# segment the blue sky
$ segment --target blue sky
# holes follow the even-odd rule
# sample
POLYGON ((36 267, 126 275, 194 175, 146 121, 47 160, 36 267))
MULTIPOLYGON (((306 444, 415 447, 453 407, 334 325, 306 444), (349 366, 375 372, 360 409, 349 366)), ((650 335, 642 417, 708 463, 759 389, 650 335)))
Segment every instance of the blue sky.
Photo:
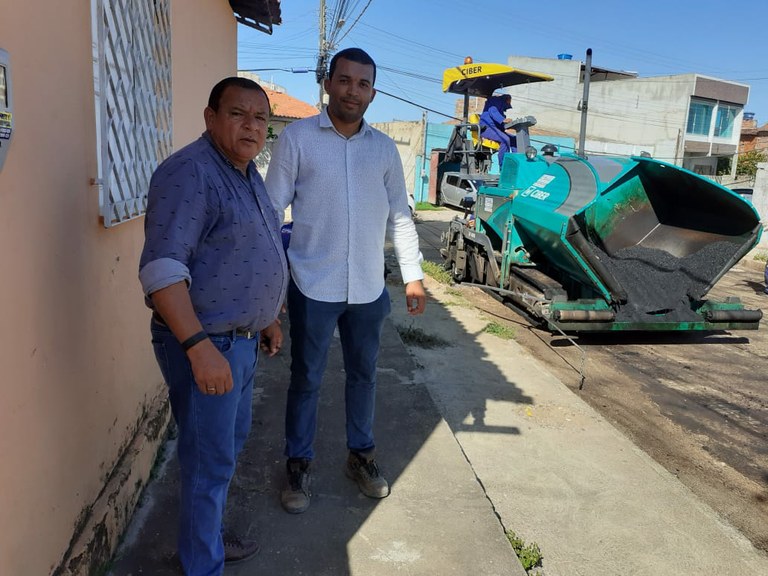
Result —
MULTIPOLYGON (((584 60, 587 48, 592 48, 594 66, 638 72, 643 77, 693 72, 750 85, 750 97, 745 111, 754 112, 760 125, 768 123, 768 52, 762 32, 768 22, 768 3, 764 0, 692 0, 631 2, 603 0, 528 2, 502 0, 326 0, 329 12, 336 6, 346 6, 353 21, 368 3, 368 7, 354 26, 342 26, 337 50, 355 45, 368 51, 379 66, 376 88, 446 114, 452 114, 455 96, 442 94, 440 81, 444 69, 461 63, 468 54, 477 62, 505 62, 509 55, 555 58, 560 53, 571 53, 574 59, 584 60)), ((270 36, 239 25, 238 67, 242 69, 282 68, 286 69, 315 68, 318 51, 318 26, 319 0, 282 0, 282 22, 270 36)), ((318 100, 318 89, 313 72, 306 74, 275 70, 256 72, 263 78, 284 86, 290 95, 313 104, 318 100)), ((365 116, 371 122, 421 119, 422 109, 379 93, 365 116)), ((430 112, 430 121, 441 122, 445 119, 430 112)))

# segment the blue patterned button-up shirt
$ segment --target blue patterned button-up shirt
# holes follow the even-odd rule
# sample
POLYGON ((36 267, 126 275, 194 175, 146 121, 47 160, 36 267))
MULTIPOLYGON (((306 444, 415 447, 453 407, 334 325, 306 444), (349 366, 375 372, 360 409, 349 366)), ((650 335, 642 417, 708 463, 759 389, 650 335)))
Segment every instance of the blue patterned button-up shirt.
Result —
POLYGON ((204 329, 210 333, 220 333, 239 328, 257 331, 271 324, 279 313, 287 285, 286 260, 280 237, 278 216, 265 191, 264 184, 253 163, 249 164, 246 177, 215 148, 208 134, 203 134, 201 138, 173 154, 158 167, 151 179, 145 225, 145 243, 140 262, 139 277, 150 308, 149 294, 183 280, 187 282, 193 306, 204 329))

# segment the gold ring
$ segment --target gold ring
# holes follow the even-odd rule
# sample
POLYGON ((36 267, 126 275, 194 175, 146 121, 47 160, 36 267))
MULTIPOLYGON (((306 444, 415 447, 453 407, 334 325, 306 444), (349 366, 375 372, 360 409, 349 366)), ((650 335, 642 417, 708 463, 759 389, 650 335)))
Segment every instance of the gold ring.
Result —
POLYGON ((215 392, 216 390, 216 388, 209 388, 211 387, 207 388, 207 391, 211 392, 215 392))

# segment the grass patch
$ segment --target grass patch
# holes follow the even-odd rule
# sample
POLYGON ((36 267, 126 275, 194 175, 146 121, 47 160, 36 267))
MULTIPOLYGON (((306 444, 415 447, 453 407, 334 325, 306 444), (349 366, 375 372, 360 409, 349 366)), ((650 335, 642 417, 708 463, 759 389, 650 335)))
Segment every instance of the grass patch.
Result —
POLYGON ((515 331, 513 328, 500 324, 496 322, 489 322, 482 331, 486 333, 491 334, 503 339, 508 340, 515 338, 515 331))
POLYGON ((466 299, 465 293, 455 288, 450 287, 445 289, 445 293, 455 299, 448 300, 442 303, 446 306, 454 306, 464 308, 472 308, 475 306, 466 299))
POLYGON ((450 342, 436 335, 425 333, 422 329, 411 326, 402 326, 398 325, 396 328, 401 338, 405 344, 429 349, 449 346, 450 342))
POLYGON ((512 530, 507 530, 505 533, 512 547, 520 561, 524 569, 528 572, 533 568, 542 566, 543 556, 539 547, 536 543, 526 544, 524 540, 520 538, 512 530))
POLYGON ((444 210, 444 207, 436 206, 430 203, 426 202, 416 202, 415 205, 415 211, 437 211, 444 210))
POLYGON ((462 300, 448 300, 443 302, 442 304, 447 307, 454 307, 466 309, 473 308, 475 307, 469 302, 465 300, 461 299, 462 300))
POLYGON ((757 252, 753 257, 754 260, 762 262, 767 262, 768 260, 768 253, 766 252, 757 252))
POLYGON ((425 259, 422 263, 422 268, 425 274, 426 274, 438 282, 442 284, 450 285, 452 280, 450 272, 444 269, 442 265, 425 259))

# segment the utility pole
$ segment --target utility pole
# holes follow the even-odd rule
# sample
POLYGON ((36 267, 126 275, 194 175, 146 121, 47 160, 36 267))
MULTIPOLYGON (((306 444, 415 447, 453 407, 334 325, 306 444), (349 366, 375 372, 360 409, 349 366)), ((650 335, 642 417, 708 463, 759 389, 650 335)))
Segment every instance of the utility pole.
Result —
POLYGON ((326 35, 326 5, 325 0, 320 0, 319 29, 319 52, 316 70, 316 76, 319 87, 319 98, 318 109, 322 110, 324 105, 324 81, 327 62, 328 50, 326 35))
POLYGON ((419 186, 418 201, 426 201, 424 190, 424 184, 427 180, 428 176, 428 169, 430 165, 430 160, 427 156, 428 121, 428 114, 427 110, 423 110, 422 121, 422 159, 419 186))
POLYGON ((592 50, 590 47, 586 53, 586 61, 584 73, 584 81, 583 96, 581 104, 581 118, 578 149, 577 155, 585 159, 585 143, 587 120, 588 108, 589 88, 591 73, 592 50))

